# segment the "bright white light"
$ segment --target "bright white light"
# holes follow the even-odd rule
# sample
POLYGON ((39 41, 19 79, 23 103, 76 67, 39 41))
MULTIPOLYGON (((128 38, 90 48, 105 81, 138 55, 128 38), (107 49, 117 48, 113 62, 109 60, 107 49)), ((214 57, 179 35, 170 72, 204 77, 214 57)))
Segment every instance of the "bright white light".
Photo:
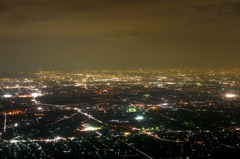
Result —
POLYGON ((97 129, 93 127, 92 127, 88 127, 84 129, 87 131, 92 131, 97 129))
POLYGON ((11 141, 10 139, 10 143, 17 143, 19 141, 17 140, 12 139, 11 141))
POLYGON ((84 84, 80 83, 75 83, 74 87, 75 86, 77 87, 80 86, 84 86, 84 84))
POLYGON ((42 107, 39 107, 36 109, 41 110, 42 110, 42 107))
POLYGON ((57 141, 62 139, 62 137, 58 136, 56 137, 55 138, 56 142, 57 141))
POLYGON ((6 94, 2 97, 7 98, 11 98, 13 96, 10 94, 6 94))
POLYGON ((42 95, 43 94, 39 93, 35 92, 36 93, 32 93, 31 96, 35 98, 42 95))
POLYGON ((18 123, 16 123, 15 122, 14 127, 18 127, 18 123))
POLYGON ((89 127, 86 127, 80 131, 92 131, 99 130, 101 128, 95 127, 87 126, 89 127))
POLYGON ((144 119, 143 116, 138 116, 134 119, 139 120, 143 120, 144 119))
POLYGON ((236 94, 228 93, 224 96, 226 96, 226 98, 233 98, 237 96, 236 94))

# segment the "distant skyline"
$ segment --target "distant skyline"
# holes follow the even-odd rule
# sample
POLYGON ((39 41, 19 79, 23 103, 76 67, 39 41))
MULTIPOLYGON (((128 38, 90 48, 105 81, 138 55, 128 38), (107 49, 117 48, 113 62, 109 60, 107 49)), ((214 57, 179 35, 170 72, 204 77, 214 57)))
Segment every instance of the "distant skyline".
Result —
POLYGON ((199 1, 185 0, 171 0, 167 1, 153 0, 149 1, 145 0, 123 0, 119 1, 111 0, 72 0, 68 1, 62 0, 1 0, 0 5, 0 47, 1 51, 0 66, 0 70, 7 71, 28 71, 41 69, 58 70, 109 69, 139 69, 184 68, 205 68, 209 67, 218 68, 240 68, 240 30, 240 0, 203 0, 199 1))

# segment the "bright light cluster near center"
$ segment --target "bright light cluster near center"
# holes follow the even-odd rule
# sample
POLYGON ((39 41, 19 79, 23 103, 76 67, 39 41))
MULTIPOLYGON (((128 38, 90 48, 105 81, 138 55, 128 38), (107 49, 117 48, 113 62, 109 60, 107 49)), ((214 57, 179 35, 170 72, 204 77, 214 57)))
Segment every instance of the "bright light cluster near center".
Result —
POLYGON ((85 127, 79 131, 94 131, 102 129, 99 127, 94 127, 86 124, 82 125, 85 127))
POLYGON ((5 98, 9 98, 14 97, 10 94, 6 94, 2 96, 5 98))
POLYGON ((134 119, 139 120, 143 120, 145 118, 142 116, 138 116, 134 119))
POLYGON ((237 95, 232 93, 228 93, 224 96, 227 98, 236 98, 237 96, 237 95))

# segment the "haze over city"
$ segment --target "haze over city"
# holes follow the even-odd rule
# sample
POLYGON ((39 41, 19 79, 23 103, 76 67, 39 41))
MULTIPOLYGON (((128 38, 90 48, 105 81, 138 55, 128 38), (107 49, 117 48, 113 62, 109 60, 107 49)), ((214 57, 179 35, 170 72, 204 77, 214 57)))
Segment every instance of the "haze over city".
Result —
POLYGON ((240 0, 203 0, 199 1, 185 0, 178 0, 164 1, 154 0, 150 1, 140 0, 123 0, 119 1, 105 0, 100 1, 96 0, 73 0, 69 1, 59 0, 10 0, 12 1, 4 0, 0 2, 0 45, 1 50, 0 69, 6 71, 23 71, 36 70, 40 68, 52 70, 99 69, 136 69, 140 68, 145 69, 174 68, 200 68, 204 67, 223 68, 240 68, 238 60, 240 56, 239 40, 240 16, 240 0))
POLYGON ((240 150, 240 38, 240 0, 99 0, 0 0, 0 137, 0 159, 16 159, 20 158, 47 159, 111 158, 118 159, 202 159, 239 158, 240 150))

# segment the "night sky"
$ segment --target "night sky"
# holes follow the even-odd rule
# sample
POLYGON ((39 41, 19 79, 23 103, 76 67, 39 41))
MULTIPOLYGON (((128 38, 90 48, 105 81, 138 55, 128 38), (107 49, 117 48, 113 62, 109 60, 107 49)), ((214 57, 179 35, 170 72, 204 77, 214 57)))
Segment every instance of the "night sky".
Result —
POLYGON ((23 71, 36 70, 40 68, 54 70, 104 69, 139 69, 184 68, 202 68, 206 67, 227 68, 240 68, 240 0, 0 0, 0 69, 4 71, 23 71))

